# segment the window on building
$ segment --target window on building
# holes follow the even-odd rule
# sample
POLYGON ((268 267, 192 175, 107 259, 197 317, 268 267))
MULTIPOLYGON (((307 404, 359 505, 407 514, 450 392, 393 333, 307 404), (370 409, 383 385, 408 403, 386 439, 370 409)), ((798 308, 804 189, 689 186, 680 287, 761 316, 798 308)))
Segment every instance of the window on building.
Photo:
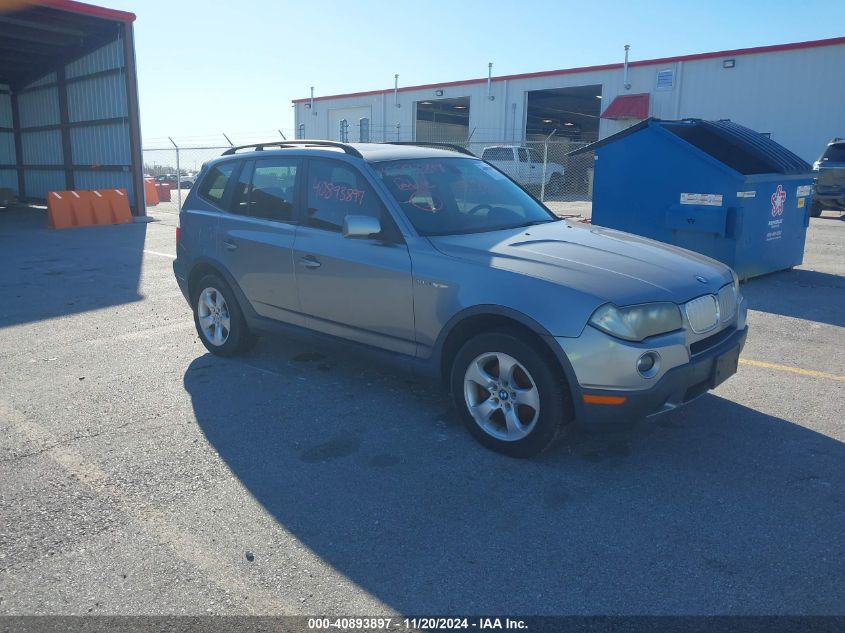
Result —
POLYGON ((674 70, 670 68, 668 69, 664 69, 657 71, 656 80, 656 89, 661 90, 671 90, 674 85, 674 70))

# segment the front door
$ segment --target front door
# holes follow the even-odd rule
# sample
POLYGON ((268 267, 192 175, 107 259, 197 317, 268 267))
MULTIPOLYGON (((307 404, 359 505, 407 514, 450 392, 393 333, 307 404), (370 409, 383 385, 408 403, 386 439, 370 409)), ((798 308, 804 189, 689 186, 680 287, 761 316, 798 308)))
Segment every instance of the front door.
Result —
POLYGON ((308 328, 392 351, 410 355, 415 353, 411 263, 407 247, 380 199, 365 177, 356 167, 345 162, 327 159, 310 159, 304 197, 307 201, 305 215, 297 232, 294 252, 299 300, 308 328), (368 215, 378 217, 383 230, 381 235, 368 238, 347 238, 342 235, 343 220, 348 215, 368 215))
POLYGON ((281 156, 245 162, 241 170, 229 204, 230 212, 222 217, 220 227, 221 259, 243 291, 255 312, 262 316, 298 325, 305 325, 299 307, 292 251, 296 232, 296 204, 301 173, 302 158, 281 156))

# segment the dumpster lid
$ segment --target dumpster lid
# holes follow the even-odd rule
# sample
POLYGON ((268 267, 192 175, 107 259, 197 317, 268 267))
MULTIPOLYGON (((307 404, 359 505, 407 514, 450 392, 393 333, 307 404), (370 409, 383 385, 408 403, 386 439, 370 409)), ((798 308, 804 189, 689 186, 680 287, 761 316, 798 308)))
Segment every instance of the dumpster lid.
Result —
POLYGON ((812 168, 806 161, 767 136, 728 120, 708 121, 697 119, 688 119, 672 121, 651 118, 623 131, 575 151, 573 154, 594 150, 604 145, 612 143, 652 125, 659 126, 713 157, 743 175, 770 173, 792 174, 809 172, 812 168))

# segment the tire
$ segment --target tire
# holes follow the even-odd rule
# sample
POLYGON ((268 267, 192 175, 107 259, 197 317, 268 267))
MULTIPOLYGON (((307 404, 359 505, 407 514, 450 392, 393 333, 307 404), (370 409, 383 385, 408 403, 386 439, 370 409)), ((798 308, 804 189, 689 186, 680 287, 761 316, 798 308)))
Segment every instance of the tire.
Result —
POLYGON ((810 216, 817 218, 821 216, 823 209, 821 205, 818 201, 813 201, 811 205, 810 212, 810 216))
POLYGON ((547 188, 547 192, 552 195, 559 195, 563 193, 564 186, 564 182, 563 177, 560 173, 554 173, 551 177, 547 188))
POLYGON ((195 286, 192 303, 195 326, 200 339, 208 351, 216 355, 230 357, 245 353, 254 345, 257 339, 249 330, 239 305, 232 290, 226 282, 216 274, 209 274, 200 279, 195 286))
POLYGON ((451 372, 450 385, 456 407, 467 429, 474 438, 489 449, 512 457, 525 458, 536 456, 551 447, 563 432, 572 428, 572 419, 569 390, 561 372, 535 345, 517 334, 505 331, 497 331, 478 335, 467 341, 455 356, 451 372), (518 367, 510 373, 511 380, 507 381, 501 370, 508 366, 518 367), (486 389, 480 382, 489 382, 486 389))

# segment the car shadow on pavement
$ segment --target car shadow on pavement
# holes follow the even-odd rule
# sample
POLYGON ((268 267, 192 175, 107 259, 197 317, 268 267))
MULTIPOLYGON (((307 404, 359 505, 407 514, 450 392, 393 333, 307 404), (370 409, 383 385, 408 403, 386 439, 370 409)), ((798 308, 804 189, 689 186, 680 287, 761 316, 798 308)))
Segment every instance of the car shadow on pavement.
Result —
POLYGON ((353 361, 340 359, 281 343, 261 343, 257 351, 242 360, 225 360, 207 354, 193 361, 183 377, 200 429, 232 473, 277 522, 326 563, 399 613, 594 614, 823 613, 841 610, 845 594, 842 582, 845 472, 845 445, 824 435, 710 394, 682 409, 624 432, 591 435, 578 430, 553 450, 536 460, 513 460, 482 449, 463 429, 443 392, 353 361))
POLYGON ((47 229, 46 209, 34 207, 17 207, 0 213, 0 287, 3 291, 3 300, 0 306, 0 328, 138 301, 143 298, 138 291, 146 232, 146 224, 103 226, 58 230, 47 229))
POLYGON ((802 269, 793 269, 751 279, 742 285, 742 292, 748 302, 749 309, 839 326, 845 328, 845 278, 838 275, 802 269))

